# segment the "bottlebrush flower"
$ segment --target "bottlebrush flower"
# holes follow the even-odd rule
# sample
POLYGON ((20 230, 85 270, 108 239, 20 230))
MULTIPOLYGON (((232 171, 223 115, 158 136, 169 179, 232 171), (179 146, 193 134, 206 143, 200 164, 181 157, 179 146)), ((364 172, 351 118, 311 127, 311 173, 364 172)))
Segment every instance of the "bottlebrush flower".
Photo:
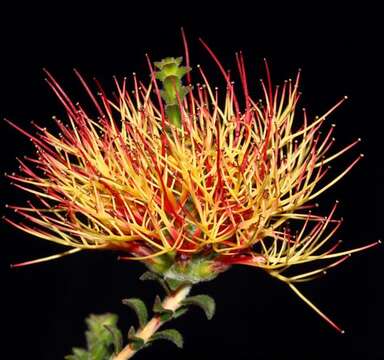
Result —
POLYGON ((349 254, 371 247, 377 243, 350 250, 338 251, 339 243, 330 244, 341 221, 334 218, 336 204, 326 218, 311 212, 313 200, 340 180, 361 159, 361 155, 333 178, 327 180, 330 163, 356 145, 359 139, 339 151, 331 152, 334 142, 332 135, 334 126, 323 134, 319 131, 331 113, 344 102, 344 97, 323 115, 310 121, 305 110, 298 114, 300 71, 294 81, 286 81, 282 87, 272 87, 267 65, 267 83, 261 82, 263 101, 255 101, 249 93, 246 71, 242 54, 235 55, 241 82, 241 95, 210 49, 204 44, 220 68, 226 82, 224 93, 210 84, 202 68, 198 67, 203 83, 191 86, 188 51, 186 68, 181 66, 181 58, 167 58, 153 67, 149 61, 152 77, 149 84, 142 83, 133 75, 133 93, 129 92, 126 78, 121 83, 115 79, 117 94, 110 100, 99 86, 99 96, 94 95, 79 73, 75 71, 98 112, 97 119, 78 104, 74 103, 47 71, 47 81, 65 108, 67 120, 53 119, 61 133, 52 132, 35 124, 37 135, 30 134, 13 123, 9 123, 29 137, 36 148, 36 155, 20 161, 20 174, 8 175, 16 187, 33 194, 37 200, 24 206, 11 206, 25 221, 5 220, 29 234, 72 248, 65 253, 30 262, 39 262, 87 249, 109 249, 128 254, 125 258, 142 260, 155 270, 175 279, 186 277, 192 282, 210 278, 235 263, 259 267, 288 284, 301 298, 336 328, 334 324, 300 293, 294 284, 310 279, 345 260, 349 254), (324 260, 335 260, 328 265, 320 264, 312 271, 286 276, 285 272, 290 266, 324 260), (182 78, 187 75, 186 86, 182 85, 182 78))

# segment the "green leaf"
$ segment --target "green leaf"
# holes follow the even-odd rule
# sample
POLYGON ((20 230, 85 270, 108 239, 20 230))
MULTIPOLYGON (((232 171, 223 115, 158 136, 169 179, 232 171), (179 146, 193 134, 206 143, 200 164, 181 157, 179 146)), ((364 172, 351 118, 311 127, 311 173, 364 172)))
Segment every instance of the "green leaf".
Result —
POLYGON ((123 299, 122 302, 123 304, 128 306, 133 310, 134 310, 138 318, 139 323, 140 327, 143 327, 148 321, 148 312, 145 303, 141 300, 137 298, 132 298, 128 299, 123 299))
POLYGON ((102 347, 106 348, 113 344, 113 337, 110 331, 106 329, 106 325, 111 328, 115 328, 118 332, 117 325, 118 316, 114 314, 103 314, 101 315, 90 315, 86 320, 89 329, 86 333, 87 344, 89 352, 96 352, 97 348, 102 347))
POLYGON ((206 316, 210 321, 214 315, 216 306, 213 298, 207 295, 195 295, 197 296, 188 297, 181 303, 184 305, 193 305, 198 306, 205 312, 206 316))
POLYGON ((153 280, 158 281, 159 278, 162 278, 159 275, 151 271, 146 271, 141 275, 139 279, 143 281, 149 280, 153 280))
POLYGON ((175 319, 185 314, 189 309, 188 307, 181 307, 175 311, 173 317, 175 319))
POLYGON ((108 360, 121 349, 121 340, 122 336, 121 333, 117 327, 118 316, 114 314, 103 314, 101 315, 90 315, 86 320, 88 328, 86 332, 87 349, 73 348, 73 354, 66 357, 65 360, 108 360))
POLYGON ((157 295, 156 294, 155 301, 153 307, 153 311, 156 313, 162 313, 160 312, 164 311, 164 307, 163 309, 161 298, 157 295))
POLYGON ((79 348, 74 348, 72 349, 73 355, 69 355, 65 356, 65 360, 88 360, 89 356, 87 351, 85 349, 79 348))
POLYGON ((114 349, 115 353, 119 353, 122 350, 123 346, 123 338, 121 332, 116 328, 108 326, 110 325, 105 325, 105 328, 112 334, 114 349))
POLYGON ((180 286, 187 283, 187 281, 175 279, 169 278, 167 278, 166 281, 167 284, 172 291, 176 291, 180 286))
POLYGON ((134 338, 136 339, 131 340, 130 344, 133 350, 137 351, 141 349, 145 346, 145 343, 143 339, 139 338, 134 338))
POLYGON ((168 295, 170 293, 170 289, 169 287, 163 278, 159 275, 151 271, 147 271, 140 276, 140 280, 145 281, 150 280, 157 281, 163 288, 168 295))
POLYGON ((136 338, 136 331, 134 327, 135 326, 131 326, 129 329, 128 334, 128 339, 132 340, 132 339, 136 338))
POLYGON ((153 308, 154 313, 159 315, 162 322, 165 322, 169 320, 173 317, 174 313, 172 310, 166 309, 162 306, 162 302, 159 296, 157 295, 155 299, 155 300, 153 308))
POLYGON ((174 329, 168 329, 155 333, 150 339, 151 342, 156 340, 163 339, 168 340, 174 343, 177 347, 182 348, 183 346, 183 338, 180 332, 174 329))
POLYGON ((143 339, 137 336, 136 335, 135 327, 131 326, 128 332, 128 338, 130 341, 131 348, 137 351, 144 347, 145 343, 143 339))

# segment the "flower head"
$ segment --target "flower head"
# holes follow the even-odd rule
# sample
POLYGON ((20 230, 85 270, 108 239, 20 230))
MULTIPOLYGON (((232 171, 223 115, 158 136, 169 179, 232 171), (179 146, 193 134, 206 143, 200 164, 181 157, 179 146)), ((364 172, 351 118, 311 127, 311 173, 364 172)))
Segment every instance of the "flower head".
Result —
POLYGON ((347 251, 338 251, 338 245, 329 245, 341 221, 334 218, 336 204, 326 218, 312 213, 313 200, 341 179, 360 160, 361 155, 333 178, 327 178, 330 163, 357 144, 359 139, 339 151, 333 152, 333 126, 323 134, 319 131, 330 114, 344 102, 344 97, 323 115, 311 121, 304 110, 298 113, 300 71, 294 81, 290 80, 273 89, 267 65, 267 83, 261 82, 263 101, 255 101, 249 93, 245 65, 241 54, 236 55, 241 84, 241 100, 232 81, 209 48, 205 45, 222 71, 226 84, 224 93, 210 84, 202 68, 198 67, 203 83, 191 86, 188 52, 186 67, 181 66, 182 58, 168 58, 150 67, 152 76, 149 84, 142 83, 133 75, 133 93, 129 92, 126 78, 121 83, 115 79, 117 96, 110 100, 102 90, 95 96, 78 72, 76 72, 99 113, 96 119, 79 104, 74 103, 48 72, 47 81, 64 106, 67 114, 66 121, 53 118, 61 133, 55 133, 36 125, 37 135, 32 135, 12 124, 31 139, 36 148, 36 156, 20 161, 20 174, 9 175, 16 186, 36 196, 36 202, 13 207, 25 221, 6 220, 16 227, 32 235, 70 247, 70 253, 85 249, 111 249, 126 253, 128 258, 143 260, 159 271, 181 275, 192 259, 206 259, 194 275, 207 278, 233 264, 244 264, 259 267, 285 282, 307 302, 292 283, 310 279, 346 259, 349 254, 374 245, 347 251), (336 259, 329 265, 320 265, 315 270, 288 277, 282 273, 292 265, 327 259, 336 259), (185 75, 188 79, 184 87, 182 79, 185 75), (288 221, 297 224, 291 229, 288 221))

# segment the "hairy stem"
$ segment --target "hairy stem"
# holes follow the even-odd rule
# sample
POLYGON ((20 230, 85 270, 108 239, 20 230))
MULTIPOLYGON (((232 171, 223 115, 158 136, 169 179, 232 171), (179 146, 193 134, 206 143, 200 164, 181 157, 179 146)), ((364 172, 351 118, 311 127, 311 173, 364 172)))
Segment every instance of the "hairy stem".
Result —
MULTIPOLYGON (((164 309, 175 311, 180 307, 182 302, 188 295, 191 289, 191 285, 183 285, 178 289, 163 300, 162 305, 164 309)), ((164 323, 160 318, 160 315, 155 315, 148 323, 134 335, 144 340, 145 344, 149 340, 164 323)), ((113 360, 126 360, 132 358, 137 351, 129 344, 122 349, 122 350, 113 360)))

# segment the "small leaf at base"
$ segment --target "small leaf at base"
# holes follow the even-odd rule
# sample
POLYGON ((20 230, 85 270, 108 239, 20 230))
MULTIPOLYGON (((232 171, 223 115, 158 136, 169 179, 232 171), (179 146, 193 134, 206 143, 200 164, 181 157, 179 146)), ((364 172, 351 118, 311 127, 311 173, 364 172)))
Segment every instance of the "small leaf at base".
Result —
POLYGON ((162 306, 162 302, 159 296, 157 295, 153 306, 153 310, 155 314, 159 315, 162 322, 165 322, 169 320, 173 317, 174 313, 172 310, 166 309, 162 306))
POLYGON ((121 332, 117 328, 111 327, 108 325, 104 325, 107 330, 111 333, 113 340, 114 350, 116 354, 120 352, 123 347, 123 340, 121 332))
POLYGON ((145 343, 143 339, 137 336, 136 335, 135 327, 131 326, 128 333, 128 338, 130 341, 130 345, 132 348, 132 349, 136 351, 139 350, 144 347, 145 343))
POLYGON ((157 281, 163 288, 168 295, 170 293, 170 289, 163 278, 159 275, 151 271, 146 271, 140 276, 140 280, 144 281, 151 280, 157 281))
POLYGON ((174 343, 177 347, 182 348, 183 346, 183 338, 180 332, 174 329, 168 329, 155 333, 150 339, 151 342, 156 340, 163 339, 168 340, 174 343))
POLYGON ((148 320, 148 312, 145 303, 141 300, 137 298, 131 298, 129 299, 123 299, 122 302, 123 304, 128 306, 133 310, 134 310, 138 318, 139 323, 140 327, 144 327, 148 320))
POLYGON ((184 305, 193 305, 198 306, 205 312, 206 316, 210 321, 214 315, 216 306, 215 302, 213 298, 207 295, 198 295, 194 296, 188 297, 181 303, 184 305))
POLYGON ((178 309, 174 312, 173 318, 175 319, 183 315, 189 310, 188 307, 182 307, 178 309))

